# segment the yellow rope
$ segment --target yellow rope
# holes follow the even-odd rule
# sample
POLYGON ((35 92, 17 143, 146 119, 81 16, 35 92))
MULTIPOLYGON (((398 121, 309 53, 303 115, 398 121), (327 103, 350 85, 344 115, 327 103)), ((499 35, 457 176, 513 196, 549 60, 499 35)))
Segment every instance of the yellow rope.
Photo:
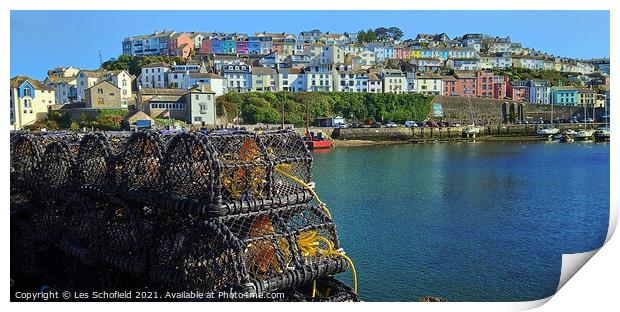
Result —
POLYGON ((326 204, 320 200, 319 196, 315 191, 313 187, 312 187, 307 183, 301 179, 289 173, 291 170, 291 164, 282 163, 275 166, 274 170, 288 178, 298 183, 311 192, 312 195, 318 203, 320 208, 324 210, 330 219, 332 219, 331 213, 329 211, 326 204))
MULTIPOLYGON (((339 256, 344 258, 349 264, 351 266, 354 286, 354 292, 357 293, 357 275, 355 267, 352 260, 348 257, 342 249, 334 250, 334 244, 328 239, 318 234, 316 230, 312 230, 301 233, 298 243, 302 251, 302 255, 307 256, 339 256), (319 248, 319 242, 322 241, 327 245, 327 249, 319 248)), ((313 298, 316 292, 316 282, 313 285, 313 298)))
MULTIPOLYGON (((302 251, 302 255, 306 256, 310 255, 314 256, 318 255, 331 256, 339 256, 345 258, 351 267, 352 271, 354 288, 354 292, 357 293, 357 276, 355 267, 352 260, 348 257, 342 249, 334 250, 334 246, 332 242, 326 238, 320 235, 315 231, 309 231, 302 233, 299 239, 299 244, 302 251), (319 248, 319 241, 323 241, 328 247, 328 249, 319 248)), ((301 179, 289 173, 291 170, 291 164, 282 163, 275 166, 274 170, 286 177, 298 183, 311 192, 316 201, 319 203, 319 207, 324 210, 330 219, 333 219, 325 203, 321 201, 318 195, 310 185, 301 179)), ((314 297, 316 293, 316 280, 313 284, 313 291, 312 296, 314 297)))

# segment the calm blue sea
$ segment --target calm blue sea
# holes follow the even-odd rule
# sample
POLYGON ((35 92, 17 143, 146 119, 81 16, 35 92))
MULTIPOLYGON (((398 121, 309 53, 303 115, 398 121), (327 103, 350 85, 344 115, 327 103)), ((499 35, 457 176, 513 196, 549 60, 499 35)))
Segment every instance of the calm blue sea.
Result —
MULTIPOLYGON (((567 144, 544 142, 477 143, 408 145, 334 149, 326 153, 314 153, 314 173, 319 195, 327 203, 335 221, 342 246, 355 262, 358 273, 360 297, 367 301, 415 301, 426 295, 446 297, 449 301, 523 301, 540 299, 553 294, 559 281, 562 253, 584 252, 600 247, 606 237, 609 215, 609 143, 581 143, 567 144)), ((350 272, 339 276, 350 282, 350 272)))

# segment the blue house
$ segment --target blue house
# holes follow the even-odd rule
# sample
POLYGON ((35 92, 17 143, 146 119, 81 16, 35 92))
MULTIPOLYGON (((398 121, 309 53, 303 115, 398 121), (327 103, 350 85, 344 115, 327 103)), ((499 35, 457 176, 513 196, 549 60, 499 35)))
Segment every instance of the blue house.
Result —
POLYGON ((577 102, 577 97, 578 89, 574 87, 568 86, 557 86, 551 88, 551 97, 552 103, 556 105, 569 106, 576 106, 577 102))

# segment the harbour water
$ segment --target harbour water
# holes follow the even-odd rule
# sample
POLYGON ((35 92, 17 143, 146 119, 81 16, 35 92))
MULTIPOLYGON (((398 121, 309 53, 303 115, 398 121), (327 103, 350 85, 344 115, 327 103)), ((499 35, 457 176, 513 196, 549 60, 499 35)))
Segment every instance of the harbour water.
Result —
MULTIPOLYGON (((358 273, 360 297, 367 301, 415 301, 426 295, 443 297, 450 301, 524 301, 540 299, 554 294, 559 280, 562 254, 584 252, 600 247, 606 237, 609 215, 609 143, 501 142, 450 144, 426 144, 335 149, 327 152, 314 154, 314 172, 318 193, 328 205, 336 223, 342 246, 355 262, 358 273)), ((351 275, 344 272, 345 280, 351 275)))

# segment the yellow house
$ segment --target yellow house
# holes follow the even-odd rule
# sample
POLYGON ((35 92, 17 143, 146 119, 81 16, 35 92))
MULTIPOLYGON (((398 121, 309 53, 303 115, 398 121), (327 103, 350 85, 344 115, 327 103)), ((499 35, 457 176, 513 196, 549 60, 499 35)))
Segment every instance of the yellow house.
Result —
POLYGON ((422 58, 422 50, 420 49, 413 49, 411 53, 412 58, 422 58))
POLYGON ((12 129, 16 130, 28 125, 34 124, 37 120, 41 120, 47 118, 48 107, 55 104, 55 92, 49 87, 37 80, 24 76, 17 76, 10 79, 10 120, 12 129))

